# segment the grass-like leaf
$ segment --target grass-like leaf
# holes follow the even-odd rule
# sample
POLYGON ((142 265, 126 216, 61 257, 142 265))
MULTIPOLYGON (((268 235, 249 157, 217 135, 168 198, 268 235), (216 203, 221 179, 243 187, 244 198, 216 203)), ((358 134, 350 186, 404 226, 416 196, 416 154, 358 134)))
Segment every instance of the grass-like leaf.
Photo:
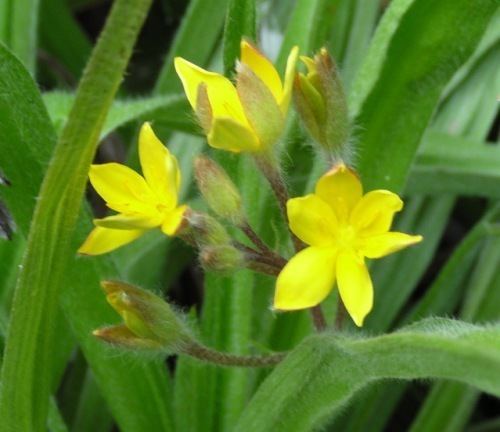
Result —
MULTIPOLYGON (((402 188, 421 137, 444 87, 459 66, 465 62, 472 53, 497 8, 497 2, 493 0, 481 0, 473 2, 466 0, 445 0, 437 3, 431 0, 414 0, 396 22, 387 18, 382 21, 364 66, 360 71, 362 79, 375 80, 363 103, 357 119, 359 127, 359 159, 358 164, 364 183, 369 189, 381 187, 396 191, 402 188), (389 40, 379 37, 393 29, 396 24, 396 29, 389 40), (383 54, 383 65, 378 65, 374 58, 383 54)), ((391 3, 386 16, 391 16, 391 9, 395 10, 410 2, 406 0, 397 0, 391 3)))
POLYGON ((50 362, 56 334, 54 326, 58 300, 64 273, 74 252, 71 242, 85 186, 87 171, 94 154, 101 127, 121 80, 136 38, 150 5, 150 0, 118 1, 114 5, 107 24, 95 49, 79 88, 72 113, 54 151, 54 155, 45 176, 31 227, 27 249, 14 299, 1 378, 3 383, 0 392, 0 415, 6 430, 44 430, 51 384, 51 370, 45 366, 50 362))

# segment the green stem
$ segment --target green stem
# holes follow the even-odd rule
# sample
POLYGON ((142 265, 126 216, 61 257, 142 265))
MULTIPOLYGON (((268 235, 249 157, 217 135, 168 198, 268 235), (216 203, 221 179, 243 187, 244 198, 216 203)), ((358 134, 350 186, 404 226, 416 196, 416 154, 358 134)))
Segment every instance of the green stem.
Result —
MULTIPOLYGON (((276 163, 272 154, 260 154, 255 156, 255 160, 258 168, 263 174, 269 183, 274 194, 275 195, 283 217, 289 228, 287 210, 286 204, 289 198, 288 191, 284 180, 276 163)), ((304 248, 305 244, 290 230, 290 234, 294 245, 294 247, 297 252, 304 248)))
POLYGON ((33 218, 26 251, 14 298, 1 377, 0 402, 0 416, 4 430, 45 431, 49 396, 51 389, 51 357, 57 338, 54 318, 57 314, 57 307, 64 274, 70 259, 75 255, 71 242, 86 183, 87 173, 98 143, 99 134, 122 78, 137 36, 151 4, 151 0, 116 0, 104 29, 94 50, 81 82, 67 123, 56 146, 45 176, 33 218))

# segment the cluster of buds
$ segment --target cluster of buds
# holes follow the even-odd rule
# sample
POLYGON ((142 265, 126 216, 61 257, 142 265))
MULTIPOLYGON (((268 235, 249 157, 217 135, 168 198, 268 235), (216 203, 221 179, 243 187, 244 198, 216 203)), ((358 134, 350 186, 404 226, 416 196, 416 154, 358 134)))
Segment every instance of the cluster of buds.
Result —
POLYGON ((239 249, 234 246, 232 238, 229 234, 224 226, 216 219, 208 214, 194 211, 190 211, 186 213, 185 218, 189 227, 186 235, 190 237, 190 241, 198 247, 199 251, 199 259, 202 266, 208 270, 225 271, 243 267, 245 260, 245 256, 239 249))
MULTIPOLYGON (((336 284, 343 304, 357 326, 361 326, 373 305, 373 287, 364 258, 379 258, 421 241, 421 237, 390 231, 394 214, 402 209, 403 203, 397 195, 385 190, 365 192, 358 174, 343 162, 349 159, 350 125, 346 98, 336 65, 324 47, 313 57, 300 57, 307 69, 306 74, 294 72, 299 50, 295 46, 289 55, 283 81, 271 62, 251 44, 243 40, 234 83, 222 75, 204 70, 182 58, 175 58, 175 68, 182 82, 187 97, 211 146, 236 153, 247 152, 252 154, 275 194, 290 232, 296 253, 289 261, 270 248, 248 224, 239 191, 224 169, 205 155, 195 160, 195 177, 202 196, 215 217, 178 203, 181 176, 176 159, 158 139, 148 123, 143 126, 138 143, 143 176, 119 164, 94 165, 90 173, 91 182, 110 208, 119 214, 95 221, 96 227, 79 251, 84 254, 105 253, 131 242, 150 229, 159 229, 168 236, 178 236, 199 249, 199 260, 206 270, 226 271, 244 267, 277 277, 274 304, 276 310, 294 310, 311 308, 317 329, 325 328, 320 305, 336 284), (291 199, 272 150, 284 131, 292 90, 296 108, 305 127, 334 166, 318 180, 314 193, 291 199), (223 223, 245 234, 251 246, 234 239, 223 223)), ((94 335, 118 346, 164 353, 183 352, 192 355, 208 356, 222 364, 229 364, 230 360, 197 344, 184 322, 168 304, 156 295, 124 283, 104 281, 102 285, 109 303, 122 317, 123 324, 95 330, 94 335)))

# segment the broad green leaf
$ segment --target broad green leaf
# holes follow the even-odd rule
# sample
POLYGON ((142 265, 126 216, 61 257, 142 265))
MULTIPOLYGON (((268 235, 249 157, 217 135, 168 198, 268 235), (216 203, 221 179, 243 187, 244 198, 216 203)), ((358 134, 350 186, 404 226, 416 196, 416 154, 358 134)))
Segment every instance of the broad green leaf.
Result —
POLYGON ((86 174, 96 148, 100 129, 119 85, 137 35, 150 5, 148 0, 125 1, 119 0, 114 4, 107 24, 97 45, 81 82, 71 115, 58 143, 44 179, 32 222, 22 269, 16 289, 9 327, 1 378, 2 384, 0 391, 0 415, 7 430, 45 430, 52 371, 49 366, 57 335, 54 319, 65 272, 74 252, 71 243, 86 182, 86 174))
POLYGON ((32 217, 33 209, 43 174, 43 168, 37 161, 48 161, 55 141, 55 134, 38 91, 36 85, 20 63, 6 48, 0 45, 0 141, 2 148, 0 155, 0 167, 4 176, 13 187, 0 186, 0 194, 8 203, 8 209, 14 219, 15 223, 22 233, 27 234, 32 217))
POLYGON ((483 327, 447 319, 427 319, 394 333, 368 339, 355 339, 327 334, 313 336, 305 341, 285 359, 266 380, 252 400, 237 426, 237 431, 271 431, 275 430, 298 431, 308 431, 321 425, 327 417, 340 408, 360 390, 371 382, 382 379, 414 379, 431 378, 449 379, 467 383, 496 396, 500 396, 500 371, 497 366, 500 361, 500 328, 497 324, 483 327))
MULTIPOLYGON (((375 76, 373 85, 364 98, 356 122, 359 127, 359 158, 358 165, 364 182, 368 189, 385 188, 396 191, 402 188, 421 137, 437 103, 441 92, 458 67, 466 61, 479 41, 498 5, 495 0, 480 0, 473 2, 466 0, 445 0, 438 2, 430 0, 414 0, 398 20, 383 19, 376 33, 383 34, 397 26, 389 40, 376 35, 360 74, 375 76), (383 55, 383 66, 373 65, 373 57, 383 55)), ((386 15, 406 4, 409 0, 397 0, 392 2, 386 15)))

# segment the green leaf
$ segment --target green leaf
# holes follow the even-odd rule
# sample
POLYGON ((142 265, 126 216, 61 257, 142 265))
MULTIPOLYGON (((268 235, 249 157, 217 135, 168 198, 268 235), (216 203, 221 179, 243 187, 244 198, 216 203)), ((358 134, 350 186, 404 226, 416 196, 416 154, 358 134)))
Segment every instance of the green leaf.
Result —
POLYGON ((406 187, 406 194, 420 194, 425 193, 432 195, 454 194, 469 196, 479 196, 495 198, 500 198, 500 190, 498 186, 500 181, 500 147, 498 147, 430 130, 426 135, 420 151, 417 157, 406 187))
MULTIPOLYGON (((202 330, 206 343, 220 350, 238 354, 248 354, 252 320, 252 296, 254 289, 253 276, 249 271, 243 270, 231 277, 226 277, 210 273, 206 274, 205 287, 206 294, 202 320, 202 330), (231 327, 231 331, 226 330, 231 327)), ((218 431, 232 430, 248 399, 249 379, 249 370, 244 368, 215 368, 209 365, 212 384, 209 388, 213 393, 212 406, 212 431, 218 431)))
POLYGON ((383 379, 410 379, 435 378, 456 380, 467 383, 496 396, 500 396, 500 371, 497 367, 500 361, 500 325, 483 327, 446 319, 427 319, 394 333, 367 339, 354 339, 326 334, 313 336, 305 341, 285 359, 266 380, 252 400, 237 426, 237 431, 271 431, 277 429, 291 431, 309 431, 321 425, 327 417, 340 408, 360 390, 371 382, 383 379))
MULTIPOLYGON (((411 428, 411 432, 421 432, 433 430, 450 432, 463 430, 469 419, 480 395, 477 390, 458 383, 439 383, 433 387, 413 422, 411 428)), ((498 319, 500 315, 497 311, 493 314, 484 313, 481 307, 485 302, 495 302, 499 286, 496 279, 500 262, 500 237, 488 239, 480 254, 467 286, 465 299, 460 315, 462 319, 478 321, 485 321, 491 319, 498 319)))
POLYGON ((56 61, 54 72, 59 74, 66 84, 71 84, 77 81, 83 71, 86 62, 91 52, 91 43, 72 14, 65 0, 41 0, 40 15, 40 42, 49 56, 53 56, 53 58, 43 58, 49 63, 56 61))
POLYGON ((29 71, 34 74, 35 69, 37 45, 39 0, 2 0, 0 7, 0 40, 15 53, 29 71))
POLYGON ((318 24, 324 19, 324 13, 326 12, 327 0, 297 0, 286 29, 278 58, 276 64, 278 71, 284 72, 287 58, 293 46, 298 45, 300 50, 300 55, 309 55, 324 41, 320 39, 318 24))
MULTIPOLYGON (((115 100, 110 109, 100 135, 103 138, 120 127, 132 121, 139 120, 147 121, 153 119, 156 125, 160 124, 171 129, 188 132, 196 134, 199 133, 197 126, 190 116, 191 109, 184 95, 174 95, 170 96, 156 96, 143 98, 115 100)), ((65 92, 57 91, 43 94, 43 99, 55 128, 59 134, 66 122, 75 98, 73 94, 65 92)))
POLYGON ((48 161, 56 138, 48 116, 37 88, 35 84, 20 62, 4 47, 0 45, 0 140, 2 147, 0 154, 0 166, 4 176, 13 187, 0 186, 0 195, 7 201, 9 210, 17 226, 23 234, 27 235, 33 212, 35 202, 43 176, 43 169, 38 161, 48 161))
MULTIPOLYGON (((367 2, 363 0, 343 0, 337 2, 333 25, 330 18, 328 23, 331 27, 330 42, 329 44, 332 49, 332 54, 341 67, 341 71, 346 92, 348 91, 355 75, 363 61, 373 32, 380 9, 380 3, 376 1, 372 2, 367 2)), ((329 8, 336 7, 330 3, 329 8)))
POLYGON ((85 186, 87 171, 94 154, 101 127, 121 80, 136 38, 151 2, 147 0, 118 0, 114 5, 104 30, 97 44, 80 85, 71 115, 58 143, 44 179, 32 223, 22 270, 15 293, 1 378, 2 384, 0 391, 0 415, 6 430, 44 430, 47 413, 51 381, 51 368, 47 367, 50 362, 57 335, 54 326, 58 299, 67 266, 74 253, 71 242, 85 186))
POLYGON ((181 83, 175 71, 173 61, 175 56, 181 56, 194 63, 202 67, 207 64, 216 46, 224 22, 226 9, 229 0, 211 0, 208 8, 206 0, 191 0, 178 31, 166 57, 155 87, 155 93, 167 94, 168 93, 176 93, 182 91, 181 83))
POLYGON ((256 39, 255 6, 255 0, 229 0, 229 2, 224 32, 223 49, 224 72, 226 76, 232 76, 236 61, 240 55, 240 41, 244 36, 252 40, 256 39))
POLYGON ((363 96, 354 97, 353 109, 355 114, 360 100, 364 101, 355 122, 359 125, 359 167, 364 183, 368 189, 385 188, 396 191, 402 188, 422 134, 431 116, 442 90, 455 71, 468 59, 479 41, 498 5, 495 0, 480 0, 473 2, 466 0, 445 0, 438 2, 430 0, 397 0, 392 2, 378 30, 360 75, 365 77, 370 75, 366 83, 357 84, 365 90, 357 92, 363 96), (389 18, 397 10, 409 4, 403 15, 389 18), (375 56, 382 56, 382 60, 374 60, 375 56))

